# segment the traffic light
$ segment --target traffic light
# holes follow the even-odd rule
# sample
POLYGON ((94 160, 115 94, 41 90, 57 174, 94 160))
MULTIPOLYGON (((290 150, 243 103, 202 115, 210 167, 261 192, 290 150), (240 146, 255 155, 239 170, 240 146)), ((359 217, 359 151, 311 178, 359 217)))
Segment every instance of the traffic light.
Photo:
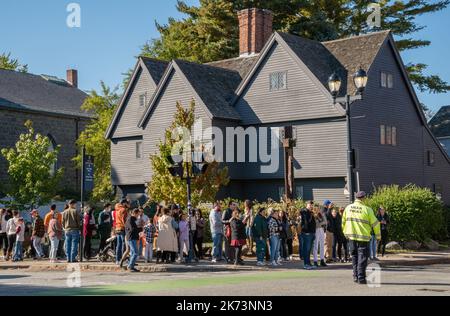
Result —
POLYGON ((182 157, 181 155, 175 156, 169 155, 168 157, 167 155, 167 159, 171 165, 168 169, 169 172, 172 176, 177 177, 183 177, 184 173, 183 163, 182 161, 182 157))

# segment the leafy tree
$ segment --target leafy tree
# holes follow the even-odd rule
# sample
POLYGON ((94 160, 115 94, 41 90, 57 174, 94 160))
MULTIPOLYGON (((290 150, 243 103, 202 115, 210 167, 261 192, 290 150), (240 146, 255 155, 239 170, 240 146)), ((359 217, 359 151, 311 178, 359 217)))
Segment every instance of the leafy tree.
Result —
MULTIPOLYGON (((79 137, 76 144, 81 148, 85 146, 87 154, 94 156, 94 187, 91 198, 95 201, 109 200, 112 195, 111 170, 111 156, 110 141, 104 137, 106 131, 111 121, 120 98, 117 93, 117 89, 111 89, 101 82, 101 94, 95 91, 91 91, 89 96, 82 105, 83 110, 93 114, 95 119, 91 120, 79 137)), ((82 158, 80 150, 78 156, 73 159, 81 169, 82 158)))
MULTIPOLYGON (((367 7, 374 0, 228 0, 200 0, 200 6, 189 6, 183 1, 178 1, 177 10, 187 16, 179 21, 171 17, 166 25, 156 24, 161 37, 145 44, 142 49, 142 55, 168 60, 178 58, 203 63, 237 56, 239 48, 238 43, 239 33, 238 29, 237 12, 242 9, 253 7, 269 9, 274 12, 274 29, 295 34, 312 39, 321 41, 362 34, 374 31, 366 23, 367 19, 371 12, 367 7)), ((428 46, 432 43, 428 40, 412 38, 412 35, 425 28, 417 23, 416 18, 424 14, 438 12, 449 6, 450 0, 427 1, 423 0, 392 1, 380 0, 382 19, 382 24, 379 30, 389 29, 398 37, 397 46, 402 51, 428 46)), ((407 68, 411 79, 420 91, 428 91, 432 93, 444 93, 450 90, 450 85, 438 76, 426 74, 427 65, 423 63, 408 63, 407 68)))
MULTIPOLYGON (((179 177, 173 177, 168 170, 170 163, 167 158, 171 155, 172 149, 176 142, 181 139, 172 139, 172 131, 179 127, 186 128, 190 131, 194 124, 195 118, 195 102, 192 101, 189 107, 185 109, 180 103, 177 103, 177 108, 172 125, 165 131, 165 140, 161 141, 159 145, 159 151, 150 157, 151 167, 153 171, 152 181, 147 185, 147 192, 150 198, 150 202, 158 202, 163 201, 180 204, 186 206, 187 202, 187 187, 186 180, 183 180, 179 177)), ((210 202, 214 201, 220 187, 229 183, 228 168, 221 168, 219 163, 215 162, 209 164, 205 174, 200 175, 193 177, 191 185, 192 195, 192 202, 195 206, 200 202, 210 202)), ((192 171, 192 164, 186 162, 185 165, 192 171)))
POLYGON ((21 72, 25 73, 28 72, 28 65, 23 65, 19 63, 18 59, 11 58, 11 53, 5 54, 7 53, 4 53, 0 55, 0 69, 12 70, 21 72))
POLYGON ((18 206, 31 208, 48 203, 55 194, 59 182, 63 173, 63 169, 54 170, 60 148, 60 145, 54 150, 48 150, 51 146, 51 140, 47 137, 40 134, 36 134, 31 121, 27 121, 25 125, 28 130, 27 133, 21 134, 14 148, 5 148, 0 151, 8 162, 9 187, 8 194, 13 200, 12 204, 18 206))

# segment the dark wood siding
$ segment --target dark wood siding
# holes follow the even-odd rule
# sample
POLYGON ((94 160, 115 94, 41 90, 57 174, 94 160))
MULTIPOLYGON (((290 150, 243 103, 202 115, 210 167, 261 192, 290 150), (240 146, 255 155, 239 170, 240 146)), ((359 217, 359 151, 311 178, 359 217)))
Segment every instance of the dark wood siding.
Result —
POLYGON ((136 142, 142 142, 142 137, 133 137, 131 138, 113 139, 111 143, 111 176, 113 185, 131 185, 142 184, 144 183, 143 179, 142 170, 144 166, 149 164, 148 160, 143 157, 139 159, 136 158, 136 142))
POLYGON ((249 85, 235 105, 245 125, 251 124, 279 122, 296 120, 300 120, 338 116, 339 114, 333 106, 329 95, 327 96, 311 79, 308 74, 307 70, 300 66, 298 62, 280 45, 275 42, 273 47, 266 57, 251 80, 249 85), (287 89, 276 91, 270 91, 269 79, 270 73, 287 71, 287 89))
POLYGON ((439 159, 440 163, 431 174, 425 167, 425 154, 427 146, 435 148, 436 156, 444 157, 435 143, 430 141, 424 134, 428 133, 423 125, 413 99, 408 90, 407 83, 402 75, 401 69, 398 64, 393 50, 388 40, 382 48, 368 74, 369 79, 364 101, 353 104, 352 113, 352 133, 354 146, 358 154, 358 165, 356 170, 359 174, 361 189, 372 191, 374 187, 386 184, 393 184, 406 185, 411 183, 421 186, 427 186, 434 181, 434 177, 441 178, 438 174, 450 176, 449 163, 445 163, 443 159, 439 159), (380 125, 393 126, 397 128, 397 146, 380 145, 380 125), (394 77, 394 89, 380 88, 380 71, 390 72, 394 77))
POLYGON ((146 94, 146 102, 149 102, 152 95, 156 88, 155 83, 146 69, 141 68, 135 80, 135 82, 129 94, 121 114, 112 138, 117 138, 130 137, 138 135, 142 135, 142 130, 138 128, 138 123, 146 107, 140 105, 140 95, 146 94))
POLYGON ((152 173, 149 159, 150 155, 155 154, 158 150, 158 145, 164 138, 165 130, 169 128, 173 120, 176 109, 176 103, 180 102, 184 107, 188 107, 193 98, 196 102, 196 111, 195 113, 196 119, 202 119, 203 129, 211 126, 211 120, 207 115, 200 100, 196 100, 192 90, 175 70, 173 70, 158 100, 157 101, 143 132, 144 134, 144 164, 141 171, 145 182, 151 181, 152 173))

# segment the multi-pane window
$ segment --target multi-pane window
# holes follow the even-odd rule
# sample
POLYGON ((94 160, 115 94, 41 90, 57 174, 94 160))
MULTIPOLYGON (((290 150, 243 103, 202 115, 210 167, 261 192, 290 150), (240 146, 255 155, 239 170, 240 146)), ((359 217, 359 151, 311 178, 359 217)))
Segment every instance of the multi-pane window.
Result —
POLYGON ((435 164, 435 153, 432 151, 428 151, 427 154, 427 160, 428 166, 434 166, 435 164))
POLYGON ((287 72, 285 71, 283 72, 275 72, 270 74, 270 79, 269 77, 270 83, 270 91, 275 91, 280 90, 287 89, 287 72))
POLYGON ((398 142, 397 139, 397 128, 393 126, 380 125, 380 144, 383 145, 397 146, 398 142))
POLYGON ((136 159, 141 159, 142 157, 142 142, 136 142, 136 159))
POLYGON ((142 94, 140 94, 139 97, 139 105, 143 107, 145 107, 146 103, 146 94, 144 93, 142 94))
POLYGON ((381 87, 386 88, 390 88, 391 90, 394 86, 394 79, 393 74, 386 72, 381 72, 381 87))

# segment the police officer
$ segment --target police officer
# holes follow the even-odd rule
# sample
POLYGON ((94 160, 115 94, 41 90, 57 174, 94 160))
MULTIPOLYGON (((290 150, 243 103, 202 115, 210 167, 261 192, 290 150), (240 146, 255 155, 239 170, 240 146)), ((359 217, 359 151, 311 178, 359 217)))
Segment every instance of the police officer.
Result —
POLYGON ((347 207, 344 212, 342 220, 342 225, 344 234, 349 241, 349 244, 352 257, 353 273, 354 283, 367 284, 366 277, 366 271, 369 254, 369 243, 371 239, 372 229, 379 241, 381 239, 380 224, 375 216, 374 211, 368 206, 364 205, 364 201, 366 197, 366 193, 362 191, 357 193, 355 202, 347 207))

